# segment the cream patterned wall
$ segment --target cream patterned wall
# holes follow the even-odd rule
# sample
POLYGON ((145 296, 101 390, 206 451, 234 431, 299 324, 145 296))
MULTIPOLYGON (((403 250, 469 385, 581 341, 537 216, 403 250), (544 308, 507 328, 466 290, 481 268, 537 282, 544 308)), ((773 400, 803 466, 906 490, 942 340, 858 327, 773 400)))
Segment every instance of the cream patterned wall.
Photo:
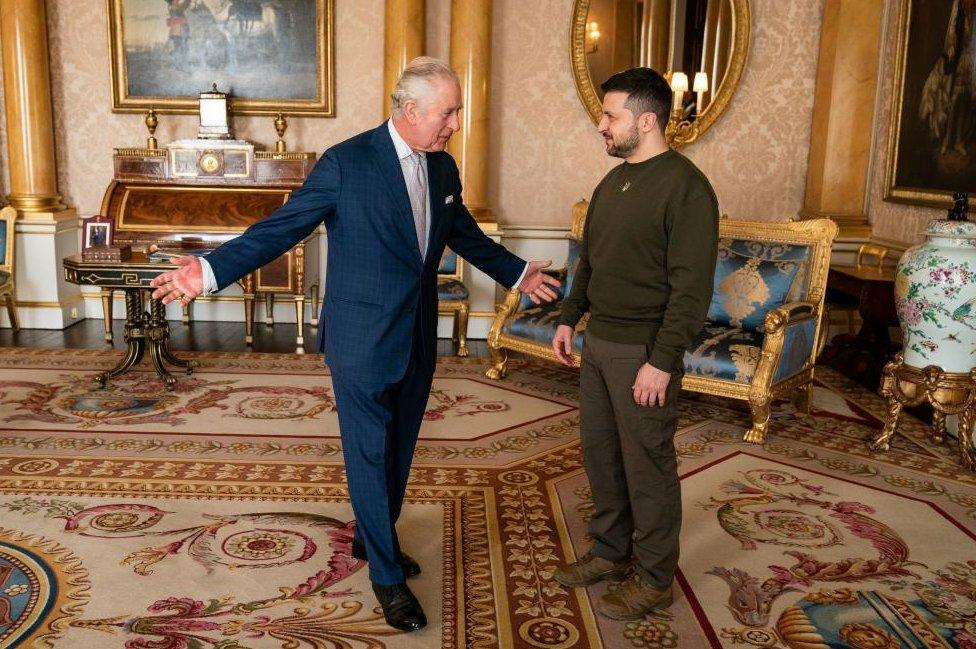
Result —
POLYGON ((922 239, 921 231, 930 219, 945 217, 946 210, 884 201, 885 182, 892 103, 897 43, 897 2, 889 2, 886 14, 883 46, 884 50, 881 56, 878 112, 875 119, 875 132, 868 215, 872 225, 872 236, 878 239, 912 245, 922 239))
MULTIPOLYGON (((489 190, 501 222, 513 224, 568 225, 570 205, 581 197, 587 197, 600 179, 617 161, 606 157, 602 142, 577 95, 569 62, 569 33, 573 2, 569 0, 534 2, 519 0, 494 0, 491 151, 489 190)), ((751 52, 738 91, 726 113, 704 137, 685 151, 710 178, 719 198, 721 210, 735 218, 782 220, 797 214, 803 202, 822 7, 822 1, 752 0, 753 23, 751 52)))
MULTIPOLYGON (((589 194, 600 179, 617 161, 604 155, 602 142, 576 94, 569 64, 569 33, 573 0, 494 0, 489 197, 499 221, 511 225, 567 226, 571 203, 589 194)), ((723 211, 737 218, 784 219, 796 214, 802 206, 822 5, 822 0, 753 0, 752 50, 736 96, 719 123, 685 152, 711 177, 723 211)), ((111 174, 111 153, 113 146, 139 146, 146 138, 141 115, 111 113, 106 4, 92 0, 60 0, 48 3, 53 95, 58 148, 59 186, 65 202, 85 214, 96 212, 111 174)), ((333 119, 291 119, 286 139, 291 149, 317 151, 381 122, 384 0, 336 0, 337 117, 333 119)), ((428 52, 446 58, 449 47, 450 0, 428 0, 428 52)), ((236 135, 268 146, 276 139, 269 117, 235 118, 236 135)), ((161 116, 156 138, 163 142, 195 135, 196 116, 161 116)), ((4 193, 9 192, 5 147, 0 149, 4 193)))

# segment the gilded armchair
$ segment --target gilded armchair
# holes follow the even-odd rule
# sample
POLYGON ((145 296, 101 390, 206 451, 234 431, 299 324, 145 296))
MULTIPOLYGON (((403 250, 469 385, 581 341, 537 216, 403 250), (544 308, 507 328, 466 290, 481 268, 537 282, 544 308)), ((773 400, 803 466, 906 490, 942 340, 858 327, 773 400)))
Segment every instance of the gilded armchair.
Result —
MULTIPOLYGON (((497 307, 494 321, 488 335, 488 344, 491 357, 491 365, 485 375, 491 379, 502 379, 507 372, 508 350, 518 351, 552 361, 557 360, 551 346, 551 341, 557 327, 563 297, 571 291, 578 261, 588 202, 582 199, 574 205, 571 231, 569 235, 569 252, 565 268, 549 272, 564 283, 557 291, 557 299, 551 303, 535 304, 515 288, 509 291, 504 302, 497 307)), ((587 317, 585 316, 577 327, 573 340, 574 358, 579 363, 587 317)))
POLYGON ((749 401, 752 423, 743 440, 758 443, 765 441, 771 414, 771 402, 777 398, 793 396, 798 410, 808 412, 816 357, 825 331, 822 327, 826 283, 832 243, 837 231, 836 223, 826 218, 793 222, 755 222, 723 218, 720 222, 720 238, 712 298, 705 326, 684 357, 686 372, 681 386, 685 390, 749 401))
POLYGON ((467 338, 467 328, 470 309, 469 290, 463 282, 463 260, 451 249, 445 248, 438 269, 438 311, 440 315, 454 315, 452 339, 457 343, 457 356, 464 357, 468 355, 467 338))
POLYGON ((4 298, 11 328, 15 331, 20 330, 15 305, 14 260, 15 223, 17 215, 16 209, 6 205, 0 212, 0 297, 4 298))
MULTIPOLYGON (((706 324, 684 357, 685 371, 682 389, 748 401, 753 421, 743 439, 761 444, 766 438, 773 399, 792 396, 800 410, 808 411, 816 356, 822 346, 824 297, 832 243, 838 228, 829 218, 792 222, 757 222, 724 218, 720 220, 720 238, 713 293, 706 324)), ((557 302, 536 306, 516 291, 510 291, 504 303, 499 306, 488 340, 492 362, 485 375, 493 380, 505 377, 509 349, 552 361, 556 360, 550 344, 557 325, 563 292, 571 290, 588 204, 583 200, 574 207, 568 267, 559 272, 565 281, 557 302)), ((585 317, 573 341, 577 362, 581 348, 585 317)))

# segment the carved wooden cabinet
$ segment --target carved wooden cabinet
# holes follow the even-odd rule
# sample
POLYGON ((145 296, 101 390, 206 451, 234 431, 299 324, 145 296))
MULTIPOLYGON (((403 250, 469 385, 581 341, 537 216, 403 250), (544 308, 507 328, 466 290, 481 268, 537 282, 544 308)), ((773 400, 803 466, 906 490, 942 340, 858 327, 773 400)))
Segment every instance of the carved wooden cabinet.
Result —
MULTIPOLYGON (((101 212, 115 221, 115 243, 160 256, 180 254, 203 254, 244 231, 248 226, 266 216, 286 202, 292 190, 300 186, 316 161, 314 152, 256 152, 252 144, 239 140, 180 140, 158 149, 116 148, 114 156, 114 178, 104 193, 101 212)), ((267 323, 271 324, 274 296, 284 294, 294 299, 297 322, 296 352, 303 353, 304 302, 310 297, 312 304, 312 326, 317 326, 320 281, 318 275, 319 235, 317 231, 277 259, 238 281, 243 291, 246 344, 253 343, 254 300, 263 293, 267 306, 267 323)), ((111 340, 111 289, 103 289, 106 339, 111 340)), ((189 322, 189 309, 184 307, 183 320, 189 322)))

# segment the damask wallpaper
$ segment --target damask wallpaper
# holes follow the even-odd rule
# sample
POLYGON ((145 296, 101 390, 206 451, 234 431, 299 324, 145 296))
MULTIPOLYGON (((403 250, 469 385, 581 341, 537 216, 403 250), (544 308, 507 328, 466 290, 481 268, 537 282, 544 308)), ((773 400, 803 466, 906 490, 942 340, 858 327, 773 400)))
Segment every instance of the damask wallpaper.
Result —
MULTIPOLYGON (((494 0, 491 149, 489 190, 502 223, 564 225, 569 223, 571 205, 581 197, 588 197, 601 177, 619 161, 605 156, 603 144, 577 95, 569 63, 569 30, 573 1, 527 3, 517 0, 494 0)), ((797 213, 803 202, 822 7, 822 1, 784 2, 776 0, 752 0, 753 26, 751 51, 738 91, 726 113, 701 140, 684 151, 709 176, 718 195, 721 210, 735 218, 783 220, 797 213)))
POLYGON ((875 131, 868 214, 872 225, 872 235, 876 238, 908 244, 914 244, 923 238, 921 234, 926 223, 931 219, 944 217, 946 212, 942 209, 889 202, 884 201, 888 142, 892 108, 892 101, 897 43, 897 2, 888 3, 885 21, 883 52, 881 56, 878 111, 875 120, 875 131))
MULTIPOLYGON (((601 139, 576 95, 568 59, 572 0, 494 0, 489 190, 491 203, 500 221, 506 224, 568 226, 571 205, 581 197, 588 197, 596 183, 618 161, 605 156, 601 139)), ((687 154, 709 175, 718 194, 722 211, 733 217, 778 220, 794 215, 802 206, 822 6, 822 0, 795 2, 752 0, 752 50, 736 96, 725 115, 687 154)), ((86 0, 48 2, 53 97, 58 148, 59 186, 65 202, 87 215, 98 210, 104 188, 111 178, 111 151, 114 146, 141 146, 146 136, 141 115, 111 114, 106 5, 86 0)), ((291 149, 317 151, 381 122, 384 0, 336 0, 337 117, 333 119, 291 119, 286 139, 291 149)), ((446 57, 449 47, 449 0, 428 0, 428 51, 446 57)), ((235 118, 236 136, 270 145, 276 137, 269 117, 235 118)), ((163 142, 195 135, 196 116, 161 116, 156 138, 163 142)), ((5 145, 0 156, 4 193, 9 192, 5 145)))

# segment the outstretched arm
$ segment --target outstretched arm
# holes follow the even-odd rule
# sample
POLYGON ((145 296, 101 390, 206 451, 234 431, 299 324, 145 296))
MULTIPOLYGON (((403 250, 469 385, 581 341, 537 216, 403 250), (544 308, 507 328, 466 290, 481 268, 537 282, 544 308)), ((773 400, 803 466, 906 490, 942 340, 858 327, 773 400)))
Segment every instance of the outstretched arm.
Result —
MULTIPOLYGON (((288 201, 273 213, 249 227, 245 232, 208 254, 205 261, 216 282, 215 290, 221 289, 247 274, 279 257, 309 235, 321 223, 334 214, 339 192, 340 169, 331 152, 326 152, 315 166, 303 185, 292 193, 288 201)), ((208 270, 197 257, 188 256, 174 259, 179 269, 163 273, 152 280, 153 298, 162 300, 164 304, 177 300, 186 304, 205 292, 204 280, 208 270)))

